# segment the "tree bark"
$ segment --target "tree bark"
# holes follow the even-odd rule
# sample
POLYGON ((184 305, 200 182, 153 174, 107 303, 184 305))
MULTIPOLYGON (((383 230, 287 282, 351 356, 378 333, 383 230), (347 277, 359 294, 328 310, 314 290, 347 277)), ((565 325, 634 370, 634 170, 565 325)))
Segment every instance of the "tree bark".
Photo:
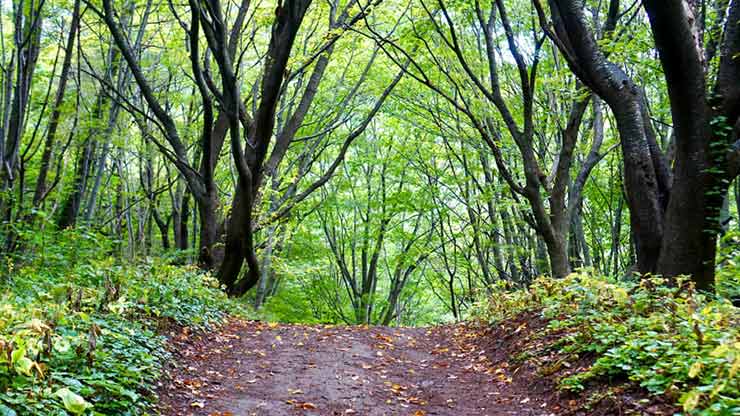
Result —
MULTIPOLYGON (((638 270, 643 273, 652 273, 656 272, 663 231, 663 207, 660 194, 669 184, 661 183, 657 171, 661 168, 654 161, 659 155, 651 154, 643 114, 643 98, 640 90, 620 68, 608 60, 597 44, 595 37, 584 17, 581 2, 577 0, 550 0, 550 9, 556 33, 549 33, 568 61, 569 66, 581 81, 605 101, 614 114, 621 141, 625 173, 624 180, 631 214, 630 219, 636 245, 638 270)), ((542 9, 538 7, 540 18, 544 20, 542 9)))
POLYGON ((75 226, 77 221, 81 203, 86 186, 95 145, 95 143, 90 136, 83 142, 82 147, 78 153, 77 166, 73 177, 72 188, 71 192, 63 204, 57 223, 58 228, 63 229, 75 226))
POLYGON ((676 155, 674 166, 674 181, 666 214, 666 225, 656 271, 669 277, 685 274, 691 275, 698 289, 711 290, 714 283, 714 271, 718 233, 721 232, 720 211, 731 179, 727 167, 727 151, 736 135, 733 130, 738 119, 740 92, 740 74, 737 54, 740 50, 740 38, 738 24, 740 17, 740 5, 738 1, 730 1, 719 70, 714 111, 707 96, 705 53, 700 42, 700 23, 691 4, 685 1, 667 2, 643 0, 647 12, 667 84, 675 133, 676 155))

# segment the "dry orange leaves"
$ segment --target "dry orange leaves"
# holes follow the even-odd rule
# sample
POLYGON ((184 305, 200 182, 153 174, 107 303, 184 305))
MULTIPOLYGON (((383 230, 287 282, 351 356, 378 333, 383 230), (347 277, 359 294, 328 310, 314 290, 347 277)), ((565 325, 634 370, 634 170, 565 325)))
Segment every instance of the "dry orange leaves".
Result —
POLYGON ((296 409, 311 410, 317 409, 317 405, 313 403, 309 402, 300 402, 293 400, 287 400, 286 403, 291 405, 295 407, 296 409))

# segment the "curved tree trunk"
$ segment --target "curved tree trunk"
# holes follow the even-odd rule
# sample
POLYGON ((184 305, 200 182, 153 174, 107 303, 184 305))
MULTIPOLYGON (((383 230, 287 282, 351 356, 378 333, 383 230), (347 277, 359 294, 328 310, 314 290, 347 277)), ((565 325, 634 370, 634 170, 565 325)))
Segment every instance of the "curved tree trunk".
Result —
POLYGON ((245 191, 242 183, 238 183, 236 195, 233 200, 231 214, 227 222, 226 235, 224 245, 224 257, 218 272, 218 280, 227 287, 227 292, 232 296, 241 296, 256 285, 260 276, 259 263, 254 250, 252 223, 252 211, 251 196, 245 191), (241 270, 246 260, 247 266, 246 275, 240 279, 241 270))

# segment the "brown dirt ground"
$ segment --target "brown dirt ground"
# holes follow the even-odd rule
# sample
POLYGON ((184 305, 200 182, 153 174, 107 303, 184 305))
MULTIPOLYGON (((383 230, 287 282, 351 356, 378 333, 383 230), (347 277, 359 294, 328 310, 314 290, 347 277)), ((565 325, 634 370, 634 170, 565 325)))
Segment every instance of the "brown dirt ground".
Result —
MULTIPOLYGON (((563 360, 555 356, 517 363, 511 358, 538 343, 536 334, 544 325, 534 314, 500 324, 495 330, 464 325, 417 328, 288 325, 231 319, 218 331, 211 333, 192 333, 187 328, 171 329, 169 335, 174 359, 159 387, 162 415, 252 416, 311 415, 394 415, 415 416, 438 415, 464 416, 505 415, 672 414, 672 408, 624 387, 607 388, 598 385, 580 396, 562 395, 554 385, 562 366, 542 374, 548 360, 563 360)), ((575 361, 571 366, 586 365, 575 361)))

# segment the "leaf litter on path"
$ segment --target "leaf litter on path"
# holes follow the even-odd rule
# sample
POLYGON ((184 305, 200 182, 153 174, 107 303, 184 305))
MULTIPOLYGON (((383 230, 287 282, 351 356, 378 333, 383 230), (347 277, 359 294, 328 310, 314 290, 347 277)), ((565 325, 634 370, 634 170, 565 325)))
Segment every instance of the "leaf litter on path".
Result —
MULTIPOLYGON (((175 362, 167 369, 167 378, 159 388, 162 415, 220 416, 231 415, 260 416, 305 415, 425 416, 439 415, 462 416, 526 415, 550 415, 566 413, 572 410, 553 388, 543 388, 541 377, 531 371, 520 372, 502 348, 491 348, 490 330, 464 324, 426 328, 402 328, 324 325, 291 325, 231 319, 214 333, 189 334, 184 337, 170 336, 175 362)), ((527 336, 528 325, 517 325, 510 330, 518 338, 527 336)))

